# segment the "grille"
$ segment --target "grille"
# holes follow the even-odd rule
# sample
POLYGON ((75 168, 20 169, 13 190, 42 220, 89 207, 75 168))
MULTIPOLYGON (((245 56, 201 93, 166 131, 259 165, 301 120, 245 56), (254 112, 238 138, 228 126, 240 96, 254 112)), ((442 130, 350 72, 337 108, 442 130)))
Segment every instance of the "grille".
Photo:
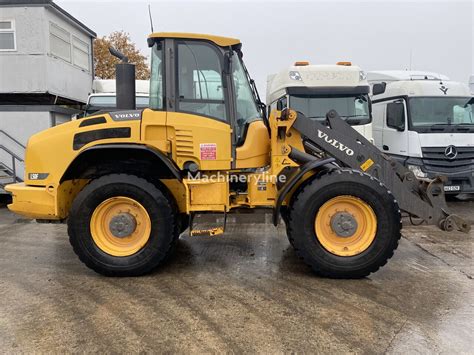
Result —
POLYGON ((190 130, 176 130, 176 148, 177 156, 180 157, 184 158, 189 157, 193 157, 194 155, 194 147, 192 131, 190 130))
POLYGON ((423 158, 423 162, 427 170, 442 173, 456 173, 468 171, 474 169, 474 147, 456 147, 457 155, 455 159, 450 159, 445 156, 446 147, 426 147, 422 148, 423 158))

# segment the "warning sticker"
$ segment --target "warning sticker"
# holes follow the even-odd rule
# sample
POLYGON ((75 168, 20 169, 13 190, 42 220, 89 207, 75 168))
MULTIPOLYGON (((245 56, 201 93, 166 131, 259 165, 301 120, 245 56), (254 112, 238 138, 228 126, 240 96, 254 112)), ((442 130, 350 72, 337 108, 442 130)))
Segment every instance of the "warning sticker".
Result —
POLYGON ((370 159, 368 159, 360 166, 361 168, 364 172, 368 170, 374 163, 374 161, 373 160, 369 158, 370 159))
POLYGON ((214 143, 204 143, 200 144, 200 159, 203 160, 216 160, 217 158, 217 145, 214 143))

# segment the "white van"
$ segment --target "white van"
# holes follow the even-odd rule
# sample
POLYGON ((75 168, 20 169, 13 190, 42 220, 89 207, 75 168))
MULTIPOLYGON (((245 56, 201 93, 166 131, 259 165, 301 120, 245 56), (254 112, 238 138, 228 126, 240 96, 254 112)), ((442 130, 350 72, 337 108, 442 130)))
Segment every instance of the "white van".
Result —
POLYGON ((373 141, 372 136, 369 92, 370 86, 366 79, 366 75, 358 66, 354 66, 349 62, 340 62, 335 65, 311 65, 307 62, 297 62, 292 66, 284 69, 278 73, 268 76, 267 85, 266 102, 271 110, 276 109, 281 110, 288 107, 301 112, 307 117, 311 119, 323 121, 327 112, 332 109, 336 110, 341 117, 368 140, 373 141))
POLYGON ((432 178, 439 175, 445 176, 449 179, 445 186, 445 191, 452 194, 467 193, 474 193, 474 100, 467 85, 462 83, 450 81, 448 77, 436 73, 415 71, 376 71, 368 73, 368 80, 372 87, 372 98, 373 132, 375 144, 378 148, 394 157, 414 172, 416 176, 432 178))

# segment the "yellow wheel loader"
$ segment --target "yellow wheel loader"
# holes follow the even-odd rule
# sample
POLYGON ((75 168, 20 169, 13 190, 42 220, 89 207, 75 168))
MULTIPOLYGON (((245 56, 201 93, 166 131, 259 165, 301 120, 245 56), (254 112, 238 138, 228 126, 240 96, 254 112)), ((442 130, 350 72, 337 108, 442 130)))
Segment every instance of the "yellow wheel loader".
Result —
MULTIPOLYGON (((149 109, 136 111, 128 98, 134 96, 133 77, 117 73, 117 106, 125 109, 121 111, 103 112, 52 128, 31 137, 27 146, 25 182, 6 187, 13 195, 12 211, 44 222, 67 221, 70 241, 77 255, 91 269, 108 276, 132 276, 147 273, 162 263, 175 247, 180 234, 188 227, 191 235, 217 235, 223 232, 225 225, 209 229, 196 228, 192 217, 200 213, 219 213, 224 217, 229 213, 266 208, 273 211, 273 221, 276 226, 282 218, 286 225, 289 240, 299 256, 319 275, 337 278, 357 278, 366 276, 386 263, 398 245, 401 228, 401 211, 447 230, 469 230, 469 225, 459 217, 449 214, 444 198, 442 179, 418 180, 413 173, 383 154, 341 119, 335 111, 330 111, 322 124, 290 109, 272 111, 268 117, 243 62, 242 45, 238 39, 207 35, 182 33, 154 33, 147 39, 152 51, 149 109)), ((368 90, 365 86, 353 88, 358 92, 368 90)))

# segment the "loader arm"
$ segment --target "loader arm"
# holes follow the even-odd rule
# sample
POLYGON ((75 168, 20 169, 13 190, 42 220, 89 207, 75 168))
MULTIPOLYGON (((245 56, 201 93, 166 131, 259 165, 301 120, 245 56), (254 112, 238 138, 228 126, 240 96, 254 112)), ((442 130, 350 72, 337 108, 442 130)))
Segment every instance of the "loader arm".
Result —
POLYGON ((318 149, 326 154, 335 158, 341 165, 362 171, 379 179, 392 193, 395 197, 401 210, 412 216, 422 219, 431 225, 436 225, 443 230, 451 231, 455 228, 466 233, 470 230, 470 225, 459 216, 449 213, 444 194, 443 177, 432 179, 418 179, 411 171, 389 156, 384 154, 365 138, 339 117, 335 110, 331 110, 326 115, 327 125, 318 122, 310 119, 298 112, 297 117, 292 127, 302 135, 304 146, 308 152, 318 153, 318 149))

